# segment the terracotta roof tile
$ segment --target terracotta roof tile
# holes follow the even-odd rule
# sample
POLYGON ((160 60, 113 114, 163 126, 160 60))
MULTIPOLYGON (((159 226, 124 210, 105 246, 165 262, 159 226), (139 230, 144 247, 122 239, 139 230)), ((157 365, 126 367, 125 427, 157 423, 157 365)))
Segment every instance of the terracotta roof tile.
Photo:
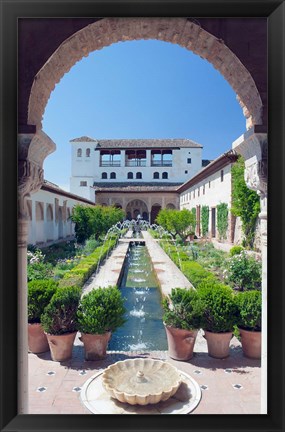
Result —
POLYGON ((138 192, 147 191, 151 192, 156 191, 162 191, 175 192, 178 187, 182 183, 157 183, 153 182, 143 183, 136 183, 132 182, 128 183, 124 183, 116 182, 118 183, 110 182, 111 183, 103 182, 94 182, 93 186, 96 192, 109 192, 109 191, 113 192, 117 191, 122 192, 138 192))
POLYGON ((89 137, 83 136, 83 137, 71 139, 70 142, 97 142, 97 149, 110 148, 159 148, 163 147, 176 148, 182 148, 180 147, 189 148, 200 148, 204 147, 200 144, 188 139, 114 139, 110 140, 104 139, 97 140, 89 137))

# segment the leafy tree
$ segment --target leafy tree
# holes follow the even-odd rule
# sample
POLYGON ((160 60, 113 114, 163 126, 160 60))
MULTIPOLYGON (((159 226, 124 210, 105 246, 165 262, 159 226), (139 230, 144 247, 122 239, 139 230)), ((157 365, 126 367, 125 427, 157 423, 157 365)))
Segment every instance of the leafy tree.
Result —
POLYGON ((242 223, 242 229, 245 237, 244 242, 244 246, 252 249, 255 236, 255 230, 257 218, 260 211, 260 200, 258 194, 254 191, 249 189, 246 185, 244 178, 244 172, 245 166, 244 159, 240 156, 232 168, 232 205, 231 212, 236 216, 240 216, 242 223))
POLYGON ((227 238, 226 237, 228 225, 228 205, 225 203, 221 203, 217 205, 217 226, 220 238, 223 239, 227 238))
POLYGON ((94 206, 84 206, 78 205, 74 207, 72 217, 71 215, 72 220, 75 224, 75 230, 76 238, 79 243, 83 243, 87 239, 93 236, 94 239, 97 239, 101 236, 106 234, 109 228, 110 228, 116 223, 122 220, 124 216, 124 210, 111 206, 110 207, 98 205, 94 206))
POLYGON ((192 212, 186 209, 181 210, 167 209, 161 209, 155 221, 165 229, 173 234, 174 236, 179 235, 184 243, 189 234, 194 231, 195 225, 195 220, 194 216, 192 212))

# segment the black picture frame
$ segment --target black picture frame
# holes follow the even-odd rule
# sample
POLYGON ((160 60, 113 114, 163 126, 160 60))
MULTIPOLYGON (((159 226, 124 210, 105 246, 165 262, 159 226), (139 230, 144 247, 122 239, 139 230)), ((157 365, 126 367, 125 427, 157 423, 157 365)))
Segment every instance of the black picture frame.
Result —
POLYGON ((1 0, 1 136, 0 156, 1 250, 0 272, 1 282, 1 338, 0 342, 1 364, 1 392, 0 413, 1 431, 107 431, 208 431, 281 431, 285 430, 284 411, 285 402, 284 395, 284 312, 285 308, 284 299, 284 199, 285 193, 284 182, 284 127, 285 119, 284 100, 285 6, 283 1, 265 0, 243 0, 205 1, 201 0, 167 1, 66 1, 62 0, 56 1, 1 0), (260 415, 245 415, 139 416, 100 415, 96 416, 66 415, 17 415, 17 274, 15 270, 17 266, 17 20, 21 17, 98 17, 101 16, 156 16, 227 17, 268 17, 269 125, 269 150, 268 169, 269 177, 268 210, 268 296, 268 320, 269 324, 268 349, 268 414, 260 415))

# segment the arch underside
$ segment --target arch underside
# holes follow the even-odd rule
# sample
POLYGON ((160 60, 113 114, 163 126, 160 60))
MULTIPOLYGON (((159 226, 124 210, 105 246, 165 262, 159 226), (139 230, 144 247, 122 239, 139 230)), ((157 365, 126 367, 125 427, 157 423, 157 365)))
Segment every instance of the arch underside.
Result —
POLYGON ((51 93, 64 74, 68 72, 74 64, 90 53, 120 41, 143 40, 155 39, 176 44, 189 50, 210 62, 226 79, 235 92, 245 115, 247 128, 262 124, 262 101, 252 76, 238 58, 222 41, 203 29, 197 24, 185 18, 104 18, 85 27, 63 42, 53 54, 36 76, 33 84, 29 101, 28 114, 28 124, 36 125, 37 129, 41 129, 42 118, 51 93))

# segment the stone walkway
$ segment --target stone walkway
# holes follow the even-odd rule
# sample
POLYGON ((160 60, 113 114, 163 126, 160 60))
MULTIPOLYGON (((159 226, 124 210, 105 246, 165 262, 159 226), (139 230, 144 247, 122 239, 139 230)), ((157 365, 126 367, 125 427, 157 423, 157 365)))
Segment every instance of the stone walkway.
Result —
POLYGON ((189 281, 159 245, 157 241, 146 231, 142 231, 143 238, 147 247, 149 254, 151 258, 156 275, 163 295, 170 295, 172 288, 180 287, 181 288, 189 288, 193 286, 189 281))

